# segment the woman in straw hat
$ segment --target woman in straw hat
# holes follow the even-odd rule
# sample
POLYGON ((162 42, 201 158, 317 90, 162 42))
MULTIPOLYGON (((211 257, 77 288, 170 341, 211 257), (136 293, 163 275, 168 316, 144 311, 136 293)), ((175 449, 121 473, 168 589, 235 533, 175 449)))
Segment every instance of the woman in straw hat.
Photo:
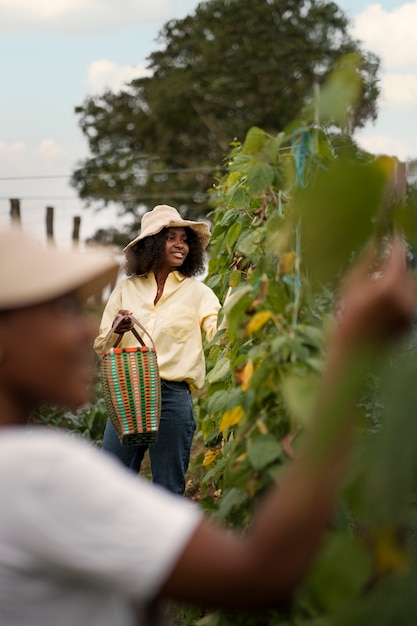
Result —
MULTIPOLYGON (((176 208, 166 205, 158 205, 142 217, 140 234, 125 247, 128 278, 120 282, 113 291, 105 308, 95 344, 96 351, 101 354, 104 341, 117 315, 133 313, 154 339, 161 379, 162 403, 161 419, 156 443, 149 446, 153 481, 178 494, 184 494, 185 474, 188 468, 192 440, 195 428, 191 391, 203 387, 205 372, 202 331, 209 341, 215 334, 220 303, 211 289, 193 277, 204 269, 204 251, 210 241, 210 231, 205 223, 182 219, 176 208)), ((104 434, 103 449, 115 455, 137 474, 148 445, 121 445, 112 423, 108 420, 104 434)), ((126 348, 138 344, 132 333, 126 333, 119 345, 126 348)), ((127 317, 124 325, 118 327, 123 330, 131 329, 131 320, 127 317)))
POLYGON ((352 407, 337 401, 347 373, 352 372, 352 360, 364 343, 374 350, 411 325, 415 303, 415 287, 406 269, 404 248, 398 242, 382 265, 379 281, 372 280, 373 263, 369 272, 357 271, 347 283, 343 314, 328 343, 328 366, 319 397, 314 424, 299 455, 264 500, 246 536, 236 536, 204 519, 197 506, 139 478, 83 440, 41 427, 26 427, 31 411, 46 401, 74 407, 86 401, 91 365, 91 329, 81 313, 85 297, 112 279, 116 264, 106 258, 81 256, 42 248, 17 231, 0 232, 0 622, 1 626, 147 626, 157 598, 171 598, 205 606, 232 608, 241 610, 277 606, 295 587, 306 572, 328 526, 350 439, 352 407), (329 406, 340 410, 331 429, 333 440, 328 440, 329 406))

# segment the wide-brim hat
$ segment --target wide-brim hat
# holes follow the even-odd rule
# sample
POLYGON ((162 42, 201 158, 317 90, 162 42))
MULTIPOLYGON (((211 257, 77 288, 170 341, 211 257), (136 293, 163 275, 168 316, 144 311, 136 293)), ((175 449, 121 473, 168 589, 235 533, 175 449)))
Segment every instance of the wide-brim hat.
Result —
POLYGON ((208 225, 203 222, 199 222, 183 219, 178 211, 174 207, 167 205, 156 205, 153 209, 142 216, 140 234, 127 245, 124 249, 125 252, 138 242, 147 237, 157 234, 165 228, 172 227, 188 227, 197 233, 204 249, 208 246, 211 234, 208 225))
POLYGON ((76 292, 84 298, 92 294, 98 293, 117 278, 118 264, 113 257, 102 251, 89 252, 63 251, 39 243, 16 228, 0 229, 0 310, 16 309, 47 302, 67 293, 76 292))

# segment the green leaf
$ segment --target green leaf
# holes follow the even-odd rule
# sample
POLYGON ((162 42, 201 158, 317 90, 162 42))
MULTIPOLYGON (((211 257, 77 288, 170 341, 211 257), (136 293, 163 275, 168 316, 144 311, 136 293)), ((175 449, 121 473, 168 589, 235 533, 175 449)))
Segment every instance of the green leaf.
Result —
POLYGON ((253 154, 257 153, 265 142, 267 137, 265 131, 257 127, 251 127, 246 136, 242 149, 242 154, 253 154))
POLYGON ((353 535, 338 534, 331 537, 316 561, 308 581, 310 588, 321 606, 327 611, 336 612, 353 600, 362 592, 370 578, 372 567, 370 555, 353 535))
POLYGON ((309 325, 299 324, 297 327, 297 335, 302 339, 304 343, 320 350, 323 346, 324 340, 324 334, 322 329, 315 326, 309 325))
POLYGON ((274 176, 274 170, 269 164, 265 163, 259 163, 250 167, 248 171, 247 181, 251 194, 258 195, 264 192, 272 183, 274 176))
POLYGON ((302 248, 302 257, 306 265, 309 276, 316 281, 327 281, 336 275, 351 257, 352 253, 361 249, 370 237, 381 208, 387 179, 383 170, 377 163, 365 164, 349 160, 341 159, 326 170, 320 172, 310 187, 298 191, 295 198, 296 219, 299 218, 302 230, 301 240, 302 248))
POLYGON ((232 488, 224 495, 222 499, 221 504, 218 510, 217 515, 220 519, 224 519, 231 511, 233 509, 241 505, 247 500, 247 496, 245 492, 241 490, 236 488, 232 488))
POLYGON ((220 275, 212 275, 207 281, 207 285, 211 288, 213 289, 218 286, 222 283, 223 277, 220 275))
POLYGON ((230 209, 225 212, 225 213, 223 217, 220 222, 221 226, 229 226, 235 222, 238 218, 239 216, 239 212, 235 209, 230 209))
POLYGON ((228 252, 231 254, 234 245, 240 234, 241 226, 239 222, 235 221, 229 228, 225 237, 225 244, 228 252))
POLYGON ((240 153, 234 158, 230 169, 231 169, 232 172, 239 171, 243 174, 247 172, 247 166, 251 163, 252 159, 252 157, 248 155, 240 153))
POLYGON ((220 412, 224 412, 227 407, 228 394, 226 390, 216 391, 213 395, 208 398, 207 404, 208 414, 214 414, 220 412))
POLYGON ((356 54, 345 55, 340 61, 338 68, 330 75, 321 91, 319 95, 317 104, 320 120, 327 122, 331 121, 343 126, 346 124, 351 110, 357 103, 361 95, 362 83, 359 71, 358 71, 361 60, 360 56, 356 54))
POLYGON ((236 208, 241 209, 249 206, 251 199, 249 194, 244 187, 239 187, 235 192, 232 197, 232 202, 236 208))
POLYGON ((271 435, 265 435, 249 442, 248 449, 248 459, 254 469, 258 471, 263 469, 273 462, 280 458, 282 453, 282 449, 280 443, 271 435))
POLYGON ((318 377, 313 375, 299 376, 293 375, 287 377, 282 380, 281 385, 282 393, 286 404, 297 425, 307 425, 311 420, 312 408, 315 404, 318 385, 318 377))
POLYGON ((219 359, 214 367, 208 375, 207 379, 209 384, 211 384, 217 381, 224 379, 230 371, 230 360, 224 357, 219 359))
POLYGON ((247 230, 243 232, 236 245, 236 248, 239 253, 244 255, 250 258, 257 253, 259 253, 259 245, 262 241, 263 235, 261 228, 251 230, 247 230))
POLYGON ((275 162, 279 155, 279 153, 285 134, 281 132, 271 140, 268 143, 265 147, 265 151, 268 155, 270 161, 275 162))
POLYGON ((247 296, 252 293, 252 285, 244 285, 240 286, 233 292, 225 303, 223 308, 226 313, 230 313, 231 311, 239 302, 241 300, 247 296))

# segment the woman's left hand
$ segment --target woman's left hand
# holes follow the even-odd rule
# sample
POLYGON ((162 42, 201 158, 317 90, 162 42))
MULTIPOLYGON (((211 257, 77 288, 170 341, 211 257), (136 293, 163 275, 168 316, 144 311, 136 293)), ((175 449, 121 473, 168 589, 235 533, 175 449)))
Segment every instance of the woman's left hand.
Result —
POLYGON ((116 329, 113 330, 117 334, 122 334, 129 331, 133 328, 134 324, 131 318, 132 312, 127 310, 119 310, 119 311, 114 320, 113 325, 119 318, 119 322, 116 329))

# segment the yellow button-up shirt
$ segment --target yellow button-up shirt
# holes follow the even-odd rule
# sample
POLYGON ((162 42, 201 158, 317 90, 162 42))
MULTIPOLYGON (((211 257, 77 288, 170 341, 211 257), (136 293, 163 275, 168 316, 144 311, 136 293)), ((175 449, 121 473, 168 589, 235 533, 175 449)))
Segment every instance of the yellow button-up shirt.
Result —
MULTIPOLYGON (((109 331, 116 315, 120 309, 130 310, 146 329, 154 340, 161 379, 187 382, 192 390, 203 387, 205 374, 205 364, 202 341, 202 330, 210 341, 217 330, 217 321, 220 304, 218 299, 211 289, 197 279, 184 277, 180 272, 172 271, 167 278, 162 296, 155 306, 154 302, 157 286, 154 272, 139 276, 130 277, 121 281, 115 288, 111 294, 102 316, 99 333, 94 343, 95 352, 101 355, 105 338, 109 331)), ((119 346, 130 347, 139 345, 132 332, 126 332, 119 346)))

